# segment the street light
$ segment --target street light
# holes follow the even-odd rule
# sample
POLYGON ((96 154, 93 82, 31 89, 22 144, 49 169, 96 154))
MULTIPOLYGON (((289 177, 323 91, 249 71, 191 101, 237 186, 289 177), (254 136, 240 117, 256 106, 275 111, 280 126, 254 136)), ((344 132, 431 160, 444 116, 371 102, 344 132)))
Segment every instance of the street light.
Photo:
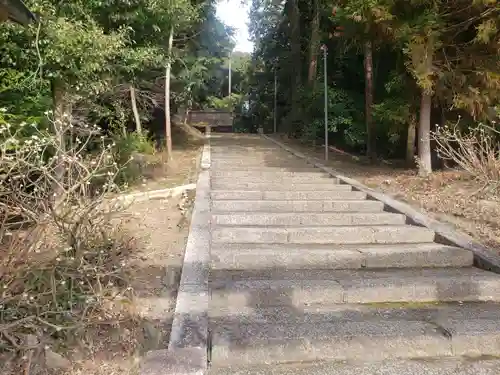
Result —
POLYGON ((232 51, 230 51, 229 54, 229 64, 228 81, 228 86, 229 84, 228 90, 228 94, 229 98, 231 98, 231 94, 232 88, 231 89, 232 83, 232 51))
POLYGON ((322 52, 323 50, 324 68, 324 120, 325 142, 325 160, 328 161, 329 152, 328 151, 329 144, 328 139, 328 101, 327 70, 327 60, 328 48, 324 43, 321 47, 322 52))
POLYGON ((274 132, 276 135, 277 131, 277 64, 278 66, 277 61, 274 65, 274 103, 273 118, 274 132))

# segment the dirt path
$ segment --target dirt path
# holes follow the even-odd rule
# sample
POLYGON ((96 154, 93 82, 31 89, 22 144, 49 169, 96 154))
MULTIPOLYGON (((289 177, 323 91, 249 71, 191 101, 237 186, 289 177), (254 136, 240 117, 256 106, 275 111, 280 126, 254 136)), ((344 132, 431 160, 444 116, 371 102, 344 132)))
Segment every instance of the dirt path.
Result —
POLYGON ((278 138, 283 142, 318 160, 345 175, 358 180, 368 186, 377 189, 426 212, 431 216, 439 220, 454 225, 457 229, 470 235, 495 251, 500 252, 500 196, 491 194, 474 194, 482 187, 461 172, 456 170, 437 171, 428 178, 419 177, 414 170, 406 169, 387 164, 369 165, 359 158, 355 158, 332 151, 330 153, 329 162, 324 162, 324 147, 314 147, 302 144, 297 141, 278 138))
MULTIPOLYGON (((124 267, 130 267, 134 276, 132 283, 136 297, 134 302, 135 320, 116 327, 110 327, 99 331, 89 332, 87 347, 75 351, 71 357, 73 368, 64 374, 71 375, 132 375, 137 374, 140 357, 148 350, 167 348, 171 326, 189 226, 192 205, 196 191, 189 191, 179 196, 166 199, 155 199, 134 203, 118 216, 127 235, 133 239, 135 252, 124 267)), ((202 149, 197 145, 189 150, 179 151, 175 157, 176 162, 164 170, 164 175, 158 174, 153 178, 147 179, 136 191, 158 190, 195 182, 202 149)))

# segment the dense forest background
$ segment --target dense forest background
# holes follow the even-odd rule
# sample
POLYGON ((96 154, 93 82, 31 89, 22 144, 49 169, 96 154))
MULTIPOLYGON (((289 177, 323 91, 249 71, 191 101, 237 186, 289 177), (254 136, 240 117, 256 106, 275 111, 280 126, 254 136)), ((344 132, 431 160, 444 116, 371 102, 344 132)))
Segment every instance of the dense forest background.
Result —
MULTIPOLYGON (((489 124, 497 118, 500 93, 500 60, 499 49, 500 7, 495 0, 462 0, 458 1, 424 0, 401 1, 395 0, 348 0, 327 2, 316 0, 289 0, 284 2, 254 0, 251 13, 251 32, 256 45, 248 80, 251 112, 254 122, 264 124, 267 132, 273 130, 274 73, 278 78, 278 131, 309 141, 321 141, 324 137, 323 84, 324 72, 323 55, 320 45, 327 46, 328 124, 331 142, 349 151, 364 154, 373 160, 378 157, 407 159, 408 165, 414 165, 416 154, 421 173, 428 174, 432 171, 431 156, 436 166, 442 165, 430 151, 436 149, 433 132, 458 122, 461 130, 475 129, 480 122, 489 124)), ((440 136, 449 138, 454 135, 442 132, 440 136)))

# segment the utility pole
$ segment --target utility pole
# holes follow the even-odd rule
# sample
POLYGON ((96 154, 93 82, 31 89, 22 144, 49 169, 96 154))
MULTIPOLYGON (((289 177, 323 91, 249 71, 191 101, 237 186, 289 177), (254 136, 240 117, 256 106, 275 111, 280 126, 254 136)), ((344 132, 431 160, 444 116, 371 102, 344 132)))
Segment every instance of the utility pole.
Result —
POLYGON ((328 96, 327 73, 327 57, 328 51, 327 46, 323 44, 320 49, 323 51, 324 67, 324 120, 325 142, 325 160, 328 161, 329 153, 328 130, 328 96))
POLYGON ((274 124, 274 132, 276 135, 277 131, 277 69, 275 66, 274 71, 274 114, 274 120, 273 118, 274 124))

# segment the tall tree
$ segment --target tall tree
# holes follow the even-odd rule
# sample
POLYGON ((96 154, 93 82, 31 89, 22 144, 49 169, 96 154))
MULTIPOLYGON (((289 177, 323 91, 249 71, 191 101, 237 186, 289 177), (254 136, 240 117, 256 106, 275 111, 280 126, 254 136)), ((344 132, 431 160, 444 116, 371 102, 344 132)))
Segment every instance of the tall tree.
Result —
POLYGON ((320 43, 320 19, 321 13, 320 0, 312 0, 312 18, 310 26, 310 32, 309 55, 308 80, 308 84, 311 89, 315 88, 318 60, 319 47, 320 43))

